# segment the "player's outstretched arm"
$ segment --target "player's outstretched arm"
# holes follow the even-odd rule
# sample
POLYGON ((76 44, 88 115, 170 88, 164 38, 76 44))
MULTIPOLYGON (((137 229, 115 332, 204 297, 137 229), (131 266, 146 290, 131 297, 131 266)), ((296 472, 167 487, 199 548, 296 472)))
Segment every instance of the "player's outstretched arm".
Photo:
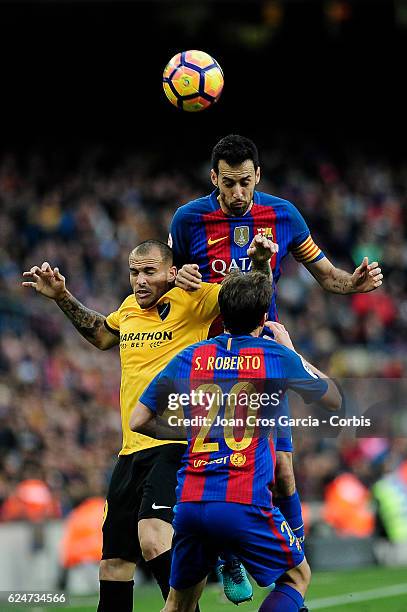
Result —
MULTIPOLYGON (((300 356, 304 364, 317 376, 326 380, 328 387, 326 392, 320 400, 321 404, 330 411, 334 412, 339 411, 342 405, 342 397, 336 384, 324 373, 300 356)), ((274 341, 296 352, 293 344, 288 332, 282 324, 275 322, 269 321, 265 323, 265 327, 271 330, 274 336, 274 341)))
POLYGON ((48 262, 44 262, 41 267, 35 265, 28 271, 23 272, 23 277, 32 279, 22 282, 22 286, 33 288, 39 293, 50 299, 53 299, 83 337, 99 349, 105 350, 117 344, 119 340, 116 336, 108 331, 104 325, 105 317, 101 314, 87 308, 82 304, 66 289, 65 278, 60 272, 58 268, 52 268, 48 262))
POLYGON ((258 234, 253 239, 247 251, 247 255, 249 256, 252 262, 252 271, 262 272, 270 277, 271 275, 270 261, 274 254, 278 252, 279 248, 277 244, 268 239, 264 236, 258 234))
POLYGON ((376 289, 382 285, 383 275, 379 266, 378 262, 369 263, 368 257, 364 257, 362 262, 352 274, 336 267, 325 257, 318 261, 304 264, 311 273, 323 288, 331 292, 344 294, 369 292, 376 289))

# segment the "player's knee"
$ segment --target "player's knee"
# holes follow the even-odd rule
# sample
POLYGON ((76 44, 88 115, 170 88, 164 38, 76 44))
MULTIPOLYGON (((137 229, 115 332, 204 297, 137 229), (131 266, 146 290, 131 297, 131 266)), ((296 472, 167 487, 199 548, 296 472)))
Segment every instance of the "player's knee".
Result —
POLYGON ((168 550, 168 548, 164 548, 160 543, 149 537, 144 537, 146 538, 140 539, 140 545, 143 557, 145 561, 149 561, 160 555, 168 550))
POLYGON ((144 519, 139 522, 139 530, 138 530, 140 546, 143 557, 146 561, 149 561, 169 550, 171 546, 173 530, 171 525, 164 522, 164 521, 153 519, 144 519))
POLYGON ((118 558, 101 560, 99 568, 99 576, 100 580, 117 581, 129 581, 133 579, 135 568, 135 564, 118 558))
POLYGON ((292 453, 283 451, 277 451, 276 456, 275 481, 274 492, 276 496, 286 497, 294 494, 296 489, 295 479, 292 460, 292 453))

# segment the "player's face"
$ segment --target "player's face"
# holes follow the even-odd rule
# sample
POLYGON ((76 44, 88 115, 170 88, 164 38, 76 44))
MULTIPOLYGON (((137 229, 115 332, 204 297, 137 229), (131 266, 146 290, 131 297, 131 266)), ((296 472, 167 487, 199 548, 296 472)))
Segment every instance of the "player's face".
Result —
POLYGON ((241 216, 245 214, 252 204, 254 190, 256 185, 260 179, 260 167, 256 171, 252 160, 246 160, 241 164, 234 166, 229 166, 224 160, 220 160, 218 166, 218 175, 213 168, 211 171, 211 179, 213 183, 219 190, 219 199, 222 210, 227 214, 233 216, 241 216))
POLYGON ((155 304, 159 298, 169 290, 176 275, 176 268, 163 261, 159 249, 152 248, 147 254, 141 255, 130 254, 129 260, 130 282, 137 302, 141 308, 148 308, 155 304))

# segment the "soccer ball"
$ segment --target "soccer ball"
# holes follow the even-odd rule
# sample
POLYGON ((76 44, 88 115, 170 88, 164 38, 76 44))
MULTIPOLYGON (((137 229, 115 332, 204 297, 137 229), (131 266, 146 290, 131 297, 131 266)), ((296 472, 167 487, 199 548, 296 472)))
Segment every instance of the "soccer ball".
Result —
POLYGON ((216 60, 204 51, 190 50, 176 54, 165 67, 163 75, 163 86, 165 94, 171 103, 178 108, 190 112, 197 112, 209 107, 215 103, 220 97, 224 83, 223 72, 216 60))

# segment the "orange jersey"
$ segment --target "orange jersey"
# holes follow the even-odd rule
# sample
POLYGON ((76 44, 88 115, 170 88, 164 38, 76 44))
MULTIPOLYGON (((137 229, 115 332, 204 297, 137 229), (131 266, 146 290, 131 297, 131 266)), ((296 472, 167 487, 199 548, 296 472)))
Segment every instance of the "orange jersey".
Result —
POLYGON ((105 324, 108 329, 120 337, 120 352, 122 372, 120 395, 123 442, 120 454, 124 455, 171 442, 169 441, 157 440, 131 431, 129 427, 130 416, 141 394, 154 377, 162 370, 175 355, 188 346, 205 339, 212 321, 219 315, 218 296, 221 287, 215 284, 203 283, 201 289, 193 292, 187 292, 179 288, 173 288, 161 297, 159 301, 151 308, 143 309, 138 305, 134 295, 128 296, 117 310, 107 317, 105 324))

